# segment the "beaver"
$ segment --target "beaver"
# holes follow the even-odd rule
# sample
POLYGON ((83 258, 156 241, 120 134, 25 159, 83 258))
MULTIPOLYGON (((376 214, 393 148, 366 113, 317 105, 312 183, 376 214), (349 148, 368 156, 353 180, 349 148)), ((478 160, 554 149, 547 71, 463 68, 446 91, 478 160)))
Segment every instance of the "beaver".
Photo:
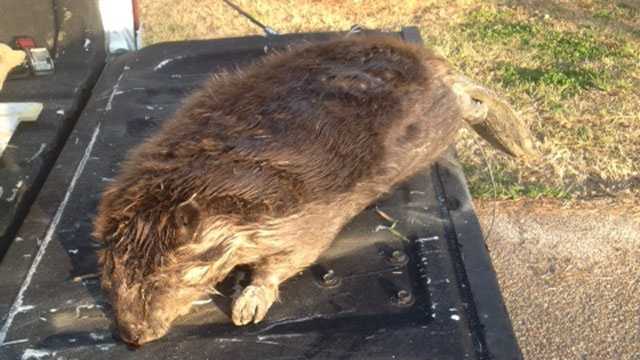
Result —
POLYGON ((530 154, 533 145, 522 123, 496 95, 453 71, 444 59, 427 49, 385 36, 369 37, 353 36, 299 46, 266 57, 240 70, 215 75, 184 101, 183 105, 155 134, 129 153, 114 181, 107 186, 100 201, 93 236, 105 245, 100 254, 102 287, 111 304, 121 339, 135 347, 165 335, 176 318, 189 312, 192 302, 211 292, 237 266, 249 266, 252 271, 251 282, 231 304, 231 319, 237 326, 260 322, 277 299, 279 285, 314 262, 347 222, 393 186, 431 165, 455 138, 465 121, 478 129, 493 144, 514 155, 530 154))

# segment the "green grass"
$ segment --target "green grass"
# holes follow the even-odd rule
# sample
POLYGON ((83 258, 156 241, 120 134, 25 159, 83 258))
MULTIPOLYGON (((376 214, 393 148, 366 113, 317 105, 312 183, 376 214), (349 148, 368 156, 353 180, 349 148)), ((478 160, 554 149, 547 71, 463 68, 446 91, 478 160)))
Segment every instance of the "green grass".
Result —
POLYGON ((545 86, 548 91, 556 91, 563 98, 577 95, 580 91, 595 88, 601 90, 608 89, 617 85, 611 73, 619 69, 603 68, 600 63, 615 63, 622 59, 628 59, 633 56, 620 39, 601 40, 595 37, 593 29, 584 29, 579 32, 557 31, 541 22, 521 21, 513 19, 514 15, 512 11, 499 11, 481 10, 470 13, 460 27, 468 40, 502 46, 516 46, 521 51, 530 53, 537 63, 537 67, 525 67, 512 62, 498 63, 495 69, 499 75, 499 81, 507 88, 524 87, 528 94, 532 95, 541 86, 545 86))
POLYGON ((493 11, 481 9, 470 13, 466 17, 465 21, 460 25, 461 29, 470 40, 479 41, 477 40, 504 44, 506 45, 516 40, 522 45, 528 44, 535 35, 538 30, 534 25, 523 22, 512 21, 510 12, 502 11, 493 11))
POLYGON ((465 163, 463 166, 468 181, 471 194, 476 198, 484 199, 513 200, 525 197, 534 199, 545 198, 553 198, 567 200, 571 198, 571 194, 561 187, 555 186, 549 186, 543 183, 537 182, 530 182, 519 180, 515 174, 511 173, 504 167, 499 167, 493 168, 490 175, 487 167, 480 168, 472 164, 465 163))

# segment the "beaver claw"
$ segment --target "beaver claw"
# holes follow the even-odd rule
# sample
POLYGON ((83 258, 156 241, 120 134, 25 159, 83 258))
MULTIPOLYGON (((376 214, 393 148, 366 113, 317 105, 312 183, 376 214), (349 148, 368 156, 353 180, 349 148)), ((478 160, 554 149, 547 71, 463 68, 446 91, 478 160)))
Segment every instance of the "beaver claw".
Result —
POLYGON ((245 288, 242 293, 234 302, 232 306, 232 320, 235 325, 246 325, 252 323, 257 323, 263 320, 268 310, 275 300, 276 296, 275 291, 267 287, 251 285, 245 288))

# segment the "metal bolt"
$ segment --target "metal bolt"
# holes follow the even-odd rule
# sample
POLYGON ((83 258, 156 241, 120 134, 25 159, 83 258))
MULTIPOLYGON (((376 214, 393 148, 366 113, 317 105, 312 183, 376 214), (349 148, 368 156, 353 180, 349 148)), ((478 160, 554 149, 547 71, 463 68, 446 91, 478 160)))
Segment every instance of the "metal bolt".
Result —
POLYGON ((454 197, 449 197, 451 198, 446 198, 445 203, 446 206, 448 210, 453 211, 455 211, 459 209, 461 205, 461 201, 454 197))
POLYGON ((408 305, 412 304, 414 299, 412 294, 410 291, 404 290, 399 290, 396 295, 397 299, 396 300, 399 306, 400 305, 408 305))
POLYGON ((327 272, 322 275, 322 285, 328 287, 333 287, 338 285, 340 281, 339 277, 337 276, 333 270, 329 269, 327 272))
POLYGON ((400 250, 396 250, 392 252, 391 257, 389 260, 392 264, 397 265, 404 265, 408 262, 408 258, 405 252, 404 252, 400 250))

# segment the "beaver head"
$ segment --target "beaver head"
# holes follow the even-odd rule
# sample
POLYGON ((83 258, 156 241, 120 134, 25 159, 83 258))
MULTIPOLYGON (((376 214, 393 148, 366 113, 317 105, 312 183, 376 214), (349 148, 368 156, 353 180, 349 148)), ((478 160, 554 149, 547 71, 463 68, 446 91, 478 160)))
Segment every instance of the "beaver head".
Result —
POLYGON ((181 203, 173 209, 164 209, 156 203, 138 203, 146 198, 140 195, 139 200, 128 199, 122 194, 144 193, 143 188, 128 192, 115 187, 104 193, 101 205, 102 215, 96 220, 94 236, 107 243, 107 247, 99 253, 99 259, 102 266, 102 287, 112 307, 120 337, 126 342, 132 345, 142 344, 164 335, 175 318, 187 312, 192 302, 202 292, 196 291, 199 284, 193 284, 188 281, 202 269, 196 266, 183 267, 176 263, 177 257, 172 252, 159 250, 150 244, 158 244, 162 247, 174 247, 191 242, 198 237, 200 210, 193 201, 181 203), (124 209, 119 212, 112 209, 124 209), (159 268, 165 269, 160 273, 159 268))

